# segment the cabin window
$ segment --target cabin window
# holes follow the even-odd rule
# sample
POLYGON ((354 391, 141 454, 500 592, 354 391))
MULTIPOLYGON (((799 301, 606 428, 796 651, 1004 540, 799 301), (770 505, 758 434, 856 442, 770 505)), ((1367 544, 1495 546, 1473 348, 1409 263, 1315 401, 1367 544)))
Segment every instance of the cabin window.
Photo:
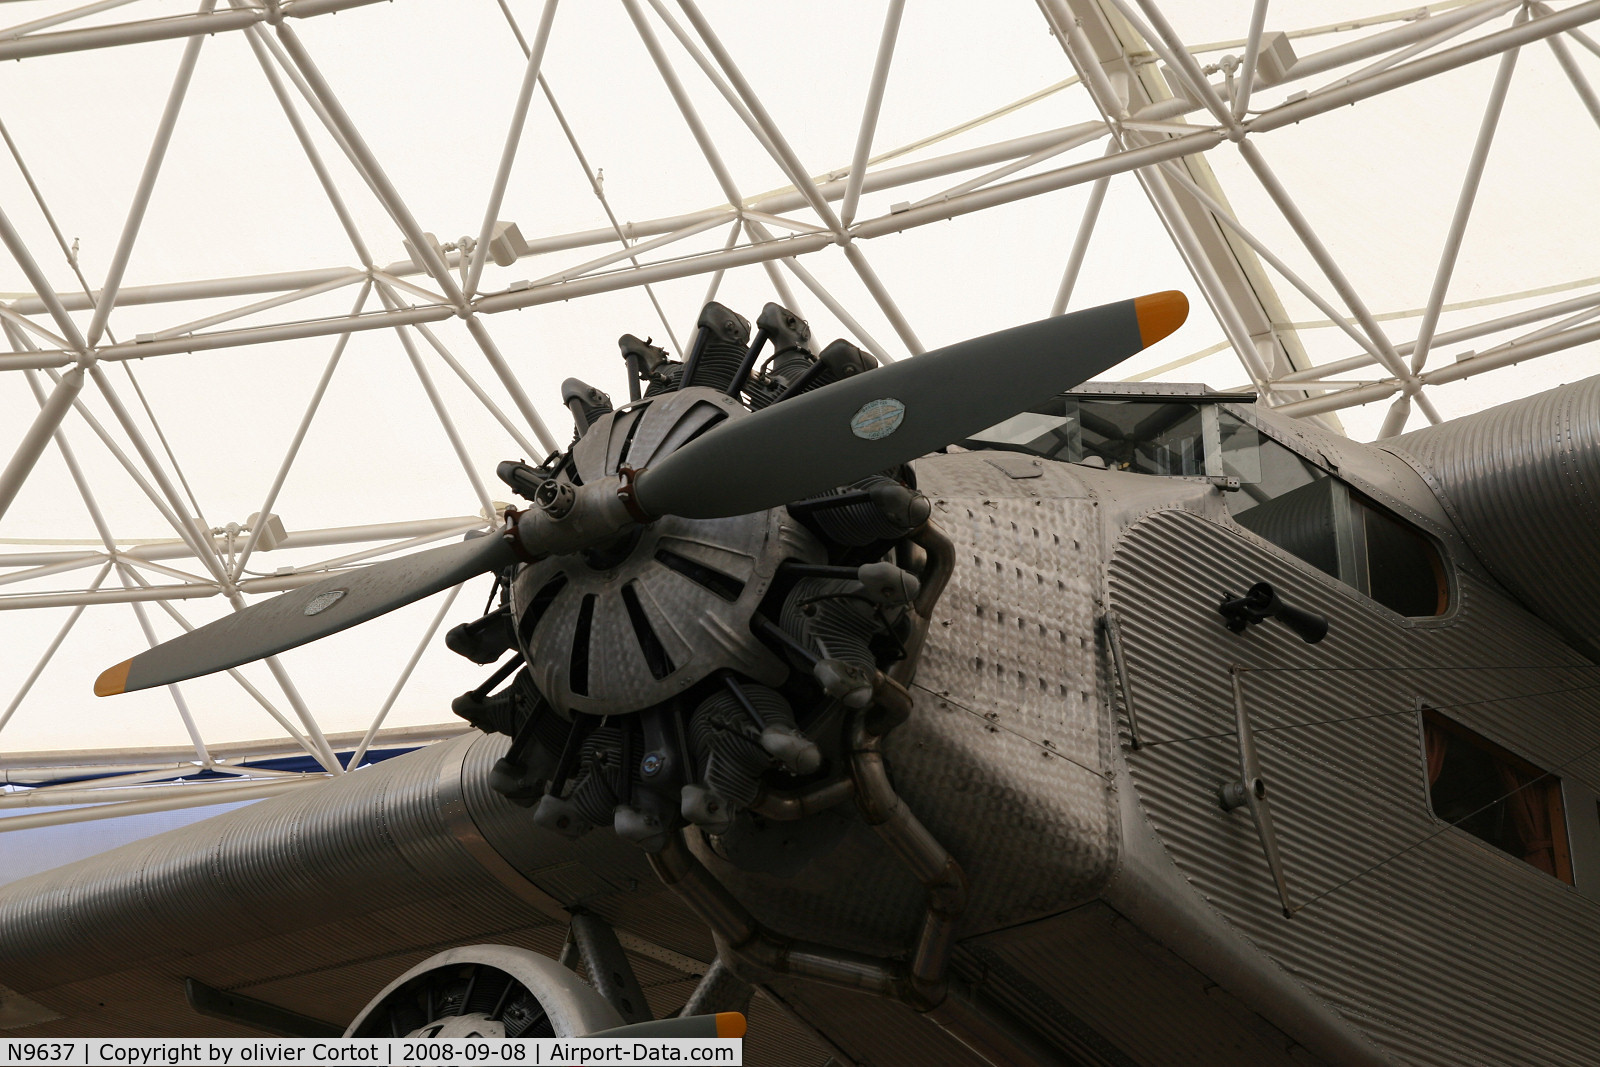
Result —
POLYGON ((1293 555, 1357 589, 1397 613, 1411 618, 1443 615, 1448 606, 1448 582, 1440 554, 1426 535, 1392 512, 1364 496, 1276 441, 1261 437, 1255 449, 1223 447, 1224 465, 1229 475, 1240 478, 1241 490, 1226 495, 1227 508, 1236 522, 1293 555))
POLYGON ((1422 713, 1428 793, 1432 810, 1438 818, 1525 862, 1572 885, 1573 878, 1560 779, 1429 708, 1422 713))

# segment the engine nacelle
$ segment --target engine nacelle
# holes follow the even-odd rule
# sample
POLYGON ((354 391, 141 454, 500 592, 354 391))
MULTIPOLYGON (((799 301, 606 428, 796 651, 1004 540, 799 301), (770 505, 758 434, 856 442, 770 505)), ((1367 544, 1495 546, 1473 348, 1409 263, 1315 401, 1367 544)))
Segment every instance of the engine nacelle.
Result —
POLYGON ((576 1037, 621 1026, 624 1022, 615 1008, 573 971, 531 950, 499 945, 471 945, 443 951, 404 972, 368 1003, 346 1030, 345 1037, 462 1037, 507 1038, 576 1037))

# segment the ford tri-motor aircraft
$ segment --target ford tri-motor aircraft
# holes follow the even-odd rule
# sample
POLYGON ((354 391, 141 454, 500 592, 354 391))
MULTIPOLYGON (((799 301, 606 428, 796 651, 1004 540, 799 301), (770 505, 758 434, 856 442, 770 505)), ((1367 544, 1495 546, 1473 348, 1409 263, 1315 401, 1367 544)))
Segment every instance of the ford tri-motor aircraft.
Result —
POLYGON ((541 462, 507 461, 499 475, 527 503, 492 534, 337 575, 206 626, 106 670, 96 691, 107 696, 218 671, 312 641, 481 574, 494 576, 489 613, 450 632, 449 647, 494 671, 453 706, 477 731, 0 888, 0 1024, 9 1036, 117 1034, 573 1035, 748 1011, 750 1064, 1163 1066, 1600 1063, 1600 572, 1600 379, 1582 382, 1372 446, 1257 406, 1253 394, 1089 381, 1182 323, 1188 303, 1169 292, 1033 323, 885 367, 843 341, 815 351, 805 322, 772 304, 750 323, 713 303, 684 362, 625 335, 631 401, 568 381, 575 442, 541 462))

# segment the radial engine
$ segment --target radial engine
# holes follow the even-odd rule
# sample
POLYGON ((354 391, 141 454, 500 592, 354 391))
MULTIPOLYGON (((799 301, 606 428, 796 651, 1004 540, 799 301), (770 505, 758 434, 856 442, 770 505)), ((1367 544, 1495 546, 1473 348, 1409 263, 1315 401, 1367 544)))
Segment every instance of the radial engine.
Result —
MULTIPOLYGON (((513 737, 491 780, 495 789, 534 811, 537 824, 574 838, 602 826, 656 854, 688 823, 716 839, 753 814, 794 819, 852 797, 852 733, 880 738, 909 714, 908 682, 930 611, 951 569, 949 544, 928 522, 930 509, 908 466, 898 466, 821 495, 754 514, 704 521, 671 516, 632 527, 611 543, 508 568, 499 575, 497 608, 448 634, 448 647, 481 664, 509 657, 484 685, 456 699, 454 711, 482 730, 513 737)), ((840 339, 814 354, 808 324, 776 304, 767 304, 755 324, 713 302, 702 310, 694 345, 683 363, 630 334, 619 339, 633 398, 617 409, 605 393, 573 378, 562 392, 576 426, 573 444, 538 464, 503 462, 498 474, 517 493, 549 511, 575 486, 649 466, 716 425, 877 367, 877 359, 840 339)))

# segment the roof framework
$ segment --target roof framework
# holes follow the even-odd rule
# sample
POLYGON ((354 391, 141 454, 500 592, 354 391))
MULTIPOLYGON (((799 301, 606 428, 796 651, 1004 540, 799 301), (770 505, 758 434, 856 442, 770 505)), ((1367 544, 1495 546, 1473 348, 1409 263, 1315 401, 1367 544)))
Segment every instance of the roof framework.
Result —
MULTIPOLYGON (((1208 310, 1206 346, 1123 369, 1135 379, 1235 369, 1280 411, 1334 422, 1372 404, 1362 435, 1384 437, 1484 401, 1446 402, 1447 386, 1600 340, 1600 267, 1566 260, 1525 287, 1462 277, 1475 221, 1501 187, 1485 187, 1513 88, 1532 51, 1546 56, 1539 92, 1561 91, 1587 129, 1563 128, 1554 139, 1596 140, 1600 46, 1586 31, 1600 5, 1474 0, 1306 26, 1261 0, 1229 14, 1242 35, 1218 42, 1195 38, 1220 19, 1157 0, 1040 0, 1024 13, 1057 65, 1044 86, 890 145, 879 130, 907 49, 905 0, 887 0, 863 35, 864 91, 831 106, 851 145, 835 170, 817 171, 809 131, 779 121, 783 67, 749 62, 751 32, 737 6, 709 16, 695 0, 623 0, 610 32, 630 38, 629 86, 674 118, 705 195, 634 221, 551 89, 565 20, 585 17, 552 1, 496 5, 497 29, 522 55, 516 77, 500 77, 473 128, 494 147, 458 184, 476 229, 442 242, 390 172, 407 163, 392 130, 321 65, 336 57, 315 35, 340 13, 362 31, 409 19, 410 0, 361 12, 372 0, 208 0, 178 15, 156 0, 101 0, 81 6, 28 2, 26 18, 0 30, 0 57, 32 67, 167 41, 163 102, 114 232, 91 269, 62 226, 50 181, 37 178, 5 107, 0 122, 12 170, 0 208, 1 423, 0 622, 20 636, 0 675, 0 765, 102 768, 95 780, 3 794, 0 806, 74 805, 26 824, 116 815, 289 788, 299 775, 248 768, 211 746, 262 733, 238 708, 257 709, 329 775, 359 764, 397 706, 437 697, 413 684, 461 589, 408 615, 358 682, 330 696, 306 696, 294 679, 328 672, 330 662, 276 657, 217 682, 168 687, 162 721, 181 723, 193 761, 233 782, 171 784, 173 761, 110 757, 132 742, 57 722, 53 758, 17 757, 6 728, 121 656, 108 633, 154 642, 267 594, 491 525, 498 510, 487 448, 539 457, 562 444, 533 399, 569 360, 525 361, 526 310, 629 306, 681 352, 695 308, 741 277, 889 361, 961 336, 909 297, 918 231, 970 217, 1009 218, 1075 190, 1074 226, 1046 241, 1058 278, 1033 316, 1081 305, 1094 249, 1123 240, 1107 197, 1118 181, 1137 189, 1208 310), (150 212, 193 98, 197 64, 212 39, 240 42, 312 182, 327 240, 295 269, 174 270, 181 280, 158 281, 138 251, 173 215, 150 212), (1465 100, 1474 132, 1443 181, 1407 193, 1444 204, 1443 228, 1397 288, 1369 269, 1388 249, 1358 242, 1305 179, 1317 136, 1348 137, 1353 106, 1402 100, 1406 122, 1429 122, 1407 94, 1437 86, 1465 100), (351 444, 320 431, 326 423, 373 417, 343 384, 351 364, 382 348, 389 378, 405 378, 415 404, 450 492, 391 500, 369 522, 285 530, 273 524, 286 488, 351 444), (249 520, 211 523, 237 506, 210 500, 182 428, 209 406, 186 388, 218 367, 278 361, 284 351, 312 371, 268 447, 241 449, 235 480, 256 494, 249 520), (581 172, 590 225, 518 216, 531 163, 581 172), (373 695, 345 763, 328 740, 330 716, 349 726, 351 693, 373 695), (64 664, 57 655, 92 626, 96 660, 64 664), (73 521, 39 517, 72 506, 73 521)), ((472 77, 447 64, 416 79, 472 77)), ((250 424, 250 404, 233 397, 234 419, 250 424)), ((461 672, 425 666, 446 688, 461 672)))

